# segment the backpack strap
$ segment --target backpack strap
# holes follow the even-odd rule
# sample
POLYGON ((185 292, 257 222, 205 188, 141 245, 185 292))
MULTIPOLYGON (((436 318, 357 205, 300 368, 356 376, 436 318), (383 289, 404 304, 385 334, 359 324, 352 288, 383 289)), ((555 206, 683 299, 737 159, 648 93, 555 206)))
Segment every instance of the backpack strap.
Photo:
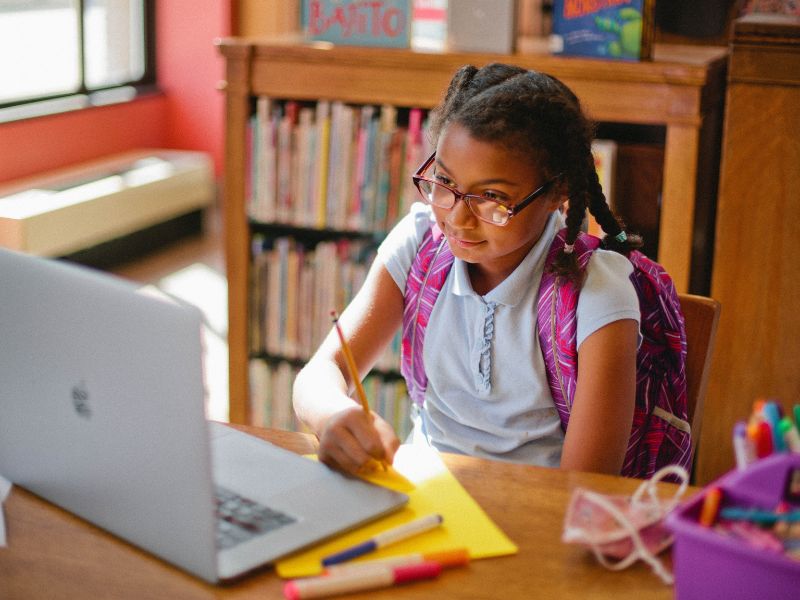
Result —
MULTIPOLYGON (((555 276, 549 268, 564 243, 566 229, 562 229, 555 237, 549 249, 540 286, 537 310, 538 331, 549 383, 562 425, 566 429, 577 379, 576 323, 575 316, 579 287, 555 276)), ((404 294, 404 308, 401 350, 401 373, 406 381, 409 396, 414 403, 422 405, 427 384, 422 355, 425 333, 431 312, 446 279, 454 258, 439 227, 435 224, 425 234, 409 271, 404 294)), ((585 269, 593 251, 600 245, 600 239, 582 233, 576 241, 575 248, 580 268, 585 269)))
MULTIPOLYGON (((563 430, 566 431, 577 382, 578 361, 577 356, 577 307, 581 284, 566 279, 553 273, 551 267, 557 256, 563 247, 566 233, 565 227, 557 233, 551 245, 546 258, 537 301, 537 331, 544 359, 548 381, 554 402, 559 414, 563 430)), ((574 249, 580 270, 584 272, 594 251, 600 244, 599 238, 581 232, 575 242, 574 249)))
POLYGON ((445 237, 435 223, 425 234, 409 271, 404 294, 404 309, 401 348, 401 373, 405 379, 411 401, 419 406, 423 404, 427 381, 423 360, 423 348, 425 333, 432 310, 453 263, 454 259, 445 237))

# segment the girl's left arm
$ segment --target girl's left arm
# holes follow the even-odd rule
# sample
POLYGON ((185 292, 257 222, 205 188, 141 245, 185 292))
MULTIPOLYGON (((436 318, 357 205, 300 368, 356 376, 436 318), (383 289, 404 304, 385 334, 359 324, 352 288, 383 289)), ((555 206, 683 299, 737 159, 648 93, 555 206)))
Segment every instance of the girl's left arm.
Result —
POLYGON ((615 474, 621 471, 631 429, 635 402, 636 360, 638 337, 638 325, 635 320, 623 319, 608 324, 588 336, 578 348, 578 370, 577 385, 560 464, 562 468, 615 474))

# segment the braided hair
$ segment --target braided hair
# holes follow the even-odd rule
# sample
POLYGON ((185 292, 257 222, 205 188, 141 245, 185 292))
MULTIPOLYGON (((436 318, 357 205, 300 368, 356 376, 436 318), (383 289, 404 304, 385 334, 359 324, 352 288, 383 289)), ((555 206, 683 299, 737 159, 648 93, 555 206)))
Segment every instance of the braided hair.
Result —
POLYGON ((554 261, 553 268, 556 273, 574 280, 580 277, 578 265, 572 247, 580 231, 587 208, 606 233, 601 247, 625 254, 642 245, 641 237, 624 232, 624 223, 612 213, 606 201, 595 168, 591 147, 595 132, 595 125, 582 111, 579 100, 569 88, 555 77, 539 72, 495 62, 479 69, 471 65, 460 68, 452 78, 443 101, 431 114, 431 133, 435 142, 448 123, 456 123, 468 130, 472 137, 485 142, 500 143, 510 150, 537 157, 539 167, 549 179, 559 174, 566 185, 568 200, 565 246, 554 261))

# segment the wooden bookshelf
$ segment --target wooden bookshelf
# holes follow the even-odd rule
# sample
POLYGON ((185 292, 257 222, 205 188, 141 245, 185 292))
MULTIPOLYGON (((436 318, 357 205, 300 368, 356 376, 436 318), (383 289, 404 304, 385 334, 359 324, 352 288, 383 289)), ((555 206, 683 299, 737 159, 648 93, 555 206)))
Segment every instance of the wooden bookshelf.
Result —
POLYGON ((282 99, 311 100, 324 99, 359 104, 382 104, 426 108, 437 105, 454 71, 462 65, 507 62, 553 74, 571 86, 595 121, 663 126, 665 130, 663 185, 659 226, 659 259, 673 276, 679 291, 706 292, 709 280, 722 110, 728 50, 714 47, 656 45, 653 62, 618 62, 534 54, 499 55, 451 53, 437 54, 391 49, 344 47, 302 44, 290 39, 262 40, 230 38, 217 42, 226 63, 226 151, 224 195, 224 223, 229 294, 230 421, 248 423, 248 308, 250 237, 246 206, 247 132, 253 97, 261 95, 282 99))

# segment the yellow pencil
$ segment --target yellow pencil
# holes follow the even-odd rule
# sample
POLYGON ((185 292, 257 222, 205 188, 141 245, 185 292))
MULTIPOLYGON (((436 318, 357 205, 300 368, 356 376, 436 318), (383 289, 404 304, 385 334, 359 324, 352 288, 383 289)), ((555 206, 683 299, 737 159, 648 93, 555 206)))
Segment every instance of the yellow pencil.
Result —
MULTIPOLYGON (((349 374, 355 385, 358 397, 366 416, 371 419, 371 413, 367 398, 359 376, 353 355, 340 327, 336 311, 332 310, 331 314, 334 325, 340 340, 341 347, 344 354, 349 374)), ((381 460, 381 465, 384 470, 386 469, 386 464, 381 460)))
POLYGON ((354 382, 357 392, 358 397, 367 416, 370 416, 370 410, 364 389, 361 383, 352 353, 345 339, 338 321, 338 317, 335 311, 331 310, 332 319, 340 340, 342 350, 344 354, 349 373, 354 382))

